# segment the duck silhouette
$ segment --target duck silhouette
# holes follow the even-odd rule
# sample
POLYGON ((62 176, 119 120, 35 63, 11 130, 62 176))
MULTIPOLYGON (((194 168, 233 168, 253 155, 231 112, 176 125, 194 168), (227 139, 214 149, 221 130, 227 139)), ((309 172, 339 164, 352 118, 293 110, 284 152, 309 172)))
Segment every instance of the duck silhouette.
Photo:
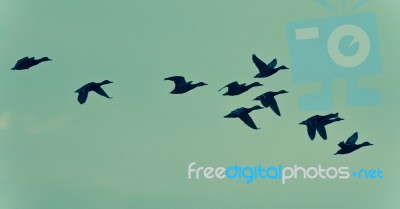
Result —
POLYGON ((327 135, 326 131, 325 126, 331 123, 339 121, 344 120, 337 115, 340 113, 334 113, 336 114, 330 113, 332 114, 324 115, 326 116, 316 115, 311 117, 299 123, 299 124, 308 126, 307 127, 307 131, 310 139, 312 140, 315 138, 316 132, 317 130, 319 134, 325 141, 327 139, 327 135))
POLYGON ((334 155, 341 154, 347 154, 352 152, 360 148, 365 146, 369 146, 374 145, 368 142, 364 142, 360 144, 355 144, 358 138, 358 132, 356 132, 346 140, 346 142, 343 141, 338 144, 338 145, 341 149, 337 151, 334 155))
POLYGON ((235 110, 228 114, 229 115, 223 116, 226 118, 238 118, 242 120, 246 125, 253 129, 258 129, 254 122, 250 116, 249 113, 253 111, 254 110, 262 109, 264 108, 258 105, 257 105, 250 108, 242 107, 235 110))
POLYGON ((174 76, 166 78, 163 80, 169 80, 174 82, 175 84, 175 88, 169 93, 174 94, 182 94, 187 92, 197 87, 203 86, 208 84, 201 82, 193 84, 192 83, 193 81, 186 82, 184 77, 182 76, 174 76))
POLYGON ((254 100, 260 100, 262 105, 266 108, 270 107, 276 115, 281 116, 281 114, 277 103, 274 97, 277 95, 282 94, 289 93, 285 90, 280 90, 282 91, 275 92, 269 91, 271 92, 267 92, 255 98, 254 100))
POLYGON ((110 99, 113 97, 109 97, 105 91, 100 87, 103 85, 112 83, 114 83, 108 80, 105 80, 99 83, 93 82, 91 82, 86 84, 74 92, 77 93, 78 93, 78 102, 81 104, 85 103, 87 99, 88 95, 90 91, 93 91, 100 95, 110 99))
POLYGON ((47 61, 51 61, 52 60, 47 57, 44 57, 39 59, 35 59, 35 57, 24 57, 17 61, 17 62, 13 68, 10 69, 13 70, 23 70, 28 69, 34 66, 39 64, 39 63, 47 61))
POLYGON ((226 87, 228 88, 228 91, 222 95, 232 96, 239 95, 245 92, 254 87, 258 86, 262 86, 262 84, 258 82, 255 82, 248 85, 245 84, 247 83, 240 84, 236 81, 232 82, 223 87, 218 91, 220 91, 226 87))
POLYGON ((268 77, 276 73, 280 70, 288 69, 290 69, 283 65, 276 68, 275 68, 277 64, 277 60, 275 59, 272 60, 268 65, 265 63, 254 54, 252 55, 252 59, 257 68, 258 68, 259 72, 255 77, 256 78, 261 78, 268 77))

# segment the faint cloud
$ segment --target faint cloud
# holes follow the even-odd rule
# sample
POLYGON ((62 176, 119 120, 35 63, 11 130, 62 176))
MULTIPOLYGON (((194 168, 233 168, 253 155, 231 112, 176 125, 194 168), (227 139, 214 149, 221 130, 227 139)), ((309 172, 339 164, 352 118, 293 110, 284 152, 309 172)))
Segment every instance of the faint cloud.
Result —
POLYGON ((37 134, 46 131, 61 129, 67 125, 70 120, 70 116, 66 114, 61 114, 48 117, 44 118, 29 114, 21 115, 14 113, 8 112, 0 114, 0 130, 5 131, 13 130, 16 131, 20 131, 31 134, 37 134))
POLYGON ((21 119, 21 126, 23 129, 23 131, 32 134, 37 134, 42 132, 61 129, 65 127, 69 122, 70 121, 70 117, 68 115, 64 114, 59 114, 61 115, 57 115, 47 118, 39 118, 32 115, 24 115, 21 119))
POLYGON ((7 130, 11 128, 12 120, 12 114, 8 112, 1 114, 0 117, 0 130, 7 130))

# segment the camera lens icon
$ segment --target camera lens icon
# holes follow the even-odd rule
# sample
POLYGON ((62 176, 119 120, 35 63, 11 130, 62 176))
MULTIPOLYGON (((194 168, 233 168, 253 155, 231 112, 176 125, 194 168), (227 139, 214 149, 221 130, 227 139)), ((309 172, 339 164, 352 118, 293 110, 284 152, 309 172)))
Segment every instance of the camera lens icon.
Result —
POLYGON ((301 110, 310 111, 332 110, 334 97, 333 94, 333 81, 340 79, 347 79, 346 90, 347 103, 351 106, 372 106, 381 104, 381 96, 377 91, 368 87, 360 87, 366 84, 358 81, 362 78, 369 77, 380 74, 382 70, 382 66, 379 51, 379 39, 375 15, 372 13, 363 13, 329 17, 320 19, 310 20, 305 20, 289 23, 287 27, 288 35, 288 43, 292 69, 297 69, 292 71, 293 81, 298 84, 320 83, 321 87, 319 91, 312 88, 305 90, 303 95, 299 97, 299 107, 301 110))
POLYGON ((348 68, 355 67, 363 63, 367 58, 370 52, 371 45, 370 40, 367 34, 363 29, 356 25, 348 24, 337 27, 332 32, 328 38, 327 45, 327 49, 328 53, 331 58, 337 65, 348 68), (350 55, 343 54, 343 52, 340 48, 340 42, 346 37, 351 37, 352 41, 345 47, 352 47, 357 44, 358 45, 358 49, 354 54, 350 55))

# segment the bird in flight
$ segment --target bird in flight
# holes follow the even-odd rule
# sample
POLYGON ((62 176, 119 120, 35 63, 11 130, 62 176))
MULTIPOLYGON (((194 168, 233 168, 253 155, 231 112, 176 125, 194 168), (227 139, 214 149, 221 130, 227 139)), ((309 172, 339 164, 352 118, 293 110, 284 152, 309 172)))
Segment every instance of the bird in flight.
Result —
POLYGON ((190 81, 186 82, 185 78, 182 76, 173 76, 171 77, 166 78, 163 80, 169 80, 174 82, 175 84, 175 88, 169 93, 174 94, 182 94, 187 92, 197 87, 203 86, 208 84, 201 82, 193 84, 191 83, 194 81, 190 81))
POLYGON ((234 81, 221 88, 219 91, 227 87, 228 88, 227 92, 222 95, 232 96, 239 95, 245 92, 254 87, 258 86, 262 86, 262 84, 258 82, 254 82, 248 85, 245 84, 247 83, 240 84, 236 81, 234 81))
POLYGON ((358 132, 356 132, 346 140, 346 142, 343 141, 338 144, 338 145, 341 149, 336 152, 335 155, 340 154, 347 154, 352 152, 360 148, 365 146, 369 146, 374 145, 368 142, 364 142, 360 144, 355 144, 358 138, 358 132))
POLYGON ((109 97, 105 91, 100 87, 103 85, 112 83, 114 83, 108 80, 105 80, 99 83, 93 82, 91 82, 86 84, 74 92, 77 93, 78 93, 78 102, 81 104, 85 103, 87 99, 89 92, 92 91, 104 97, 111 99, 113 97, 109 97))
POLYGON ((274 97, 277 95, 282 94, 289 93, 285 90, 280 90, 282 91, 275 92, 269 91, 271 92, 267 92, 255 98, 254 100, 260 100, 261 104, 266 108, 270 107, 276 115, 281 116, 281 114, 277 103, 274 97))
POLYGON ((242 107, 235 110, 228 114, 229 115, 223 116, 226 118, 238 118, 242 120, 246 125, 253 129, 258 129, 254 122, 250 116, 249 113, 253 111, 253 110, 264 109, 260 106, 257 105, 250 108, 248 108, 242 107))
POLYGON ((280 70, 288 69, 290 69, 283 65, 276 68, 277 62, 276 58, 275 60, 274 58, 268 65, 265 63, 254 54, 252 55, 252 59, 257 68, 258 68, 259 72, 255 77, 256 78, 261 78, 268 77, 276 73, 280 70))
POLYGON ((310 139, 312 140, 315 138, 316 132, 317 130, 319 134, 325 141, 327 139, 327 135, 326 131, 325 126, 331 123, 339 121, 344 120, 338 116, 339 112, 334 114, 333 113, 324 116, 318 115, 313 116, 299 123, 299 124, 308 126, 307 127, 307 131, 310 139))
POLYGON ((47 57, 44 57, 39 59, 35 59, 35 57, 24 57, 17 61, 17 62, 13 68, 10 69, 13 70, 23 70, 28 69, 34 66, 39 64, 39 63, 47 61, 51 61, 51 59, 47 57))

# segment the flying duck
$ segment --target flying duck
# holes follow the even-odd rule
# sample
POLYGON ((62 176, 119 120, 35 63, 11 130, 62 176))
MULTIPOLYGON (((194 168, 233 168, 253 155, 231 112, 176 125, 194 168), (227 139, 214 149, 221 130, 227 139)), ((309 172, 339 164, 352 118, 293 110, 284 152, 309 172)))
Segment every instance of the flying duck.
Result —
POLYGON ((326 131, 325 126, 331 123, 343 120, 345 120, 339 117, 338 116, 339 113, 332 114, 334 113, 323 116, 317 115, 316 115, 309 118, 304 121, 300 122, 299 124, 308 126, 307 127, 307 131, 310 138, 312 141, 315 137, 316 133, 317 130, 319 134, 325 141, 327 139, 327 135, 326 131))
POLYGON ((39 59, 35 59, 35 57, 24 57, 17 61, 17 62, 13 68, 10 69, 13 70, 23 70, 28 69, 34 66, 39 64, 39 63, 47 61, 51 61, 52 60, 47 57, 44 57, 39 59))
POLYGON ((228 88, 228 91, 222 95, 232 96, 239 95, 247 91, 253 87, 260 86, 262 86, 262 84, 258 82, 255 82, 248 85, 245 84, 247 83, 240 84, 236 81, 232 82, 223 87, 218 91, 220 91, 226 87, 228 88))
POLYGON ((86 84, 74 92, 77 93, 78 93, 78 102, 81 104, 85 103, 87 99, 88 95, 90 91, 93 91, 100 95, 110 99, 113 97, 109 97, 106 93, 101 87, 103 85, 112 83, 114 83, 108 80, 104 80, 104 81, 99 83, 91 82, 86 84))
POLYGON ((279 108, 277 103, 274 97, 277 95, 282 94, 289 93, 285 90, 280 90, 282 91, 275 92, 269 91, 271 92, 267 92, 255 98, 254 100, 260 100, 263 106, 266 108, 270 107, 278 116, 281 116, 279 108))
POLYGON ((182 94, 187 92, 197 87, 207 85, 206 83, 202 82, 192 84, 193 81, 186 82, 184 77, 182 76, 174 76, 166 78, 163 80, 169 80, 174 82, 175 84, 175 88, 169 93, 174 94, 182 94))
POLYGON ((340 154, 347 154, 352 152, 362 147, 367 146, 374 145, 368 142, 364 142, 360 144, 355 144, 358 138, 358 133, 356 132, 346 140, 346 142, 343 141, 338 144, 338 145, 341 149, 336 152, 335 155, 340 154))
POLYGON ((276 68, 275 68, 277 64, 277 60, 275 59, 272 60, 268 65, 261 60, 254 54, 252 55, 252 59, 257 68, 258 68, 259 72, 255 77, 256 78, 261 78, 268 77, 274 74, 280 70, 286 69, 290 69, 283 65, 276 68))
POLYGON ((248 108, 242 107, 235 110, 228 114, 229 115, 223 116, 226 118, 240 118, 245 124, 251 128, 256 129, 258 129, 251 117, 249 115, 250 112, 254 110, 262 109, 262 107, 257 105, 250 108, 248 108))

